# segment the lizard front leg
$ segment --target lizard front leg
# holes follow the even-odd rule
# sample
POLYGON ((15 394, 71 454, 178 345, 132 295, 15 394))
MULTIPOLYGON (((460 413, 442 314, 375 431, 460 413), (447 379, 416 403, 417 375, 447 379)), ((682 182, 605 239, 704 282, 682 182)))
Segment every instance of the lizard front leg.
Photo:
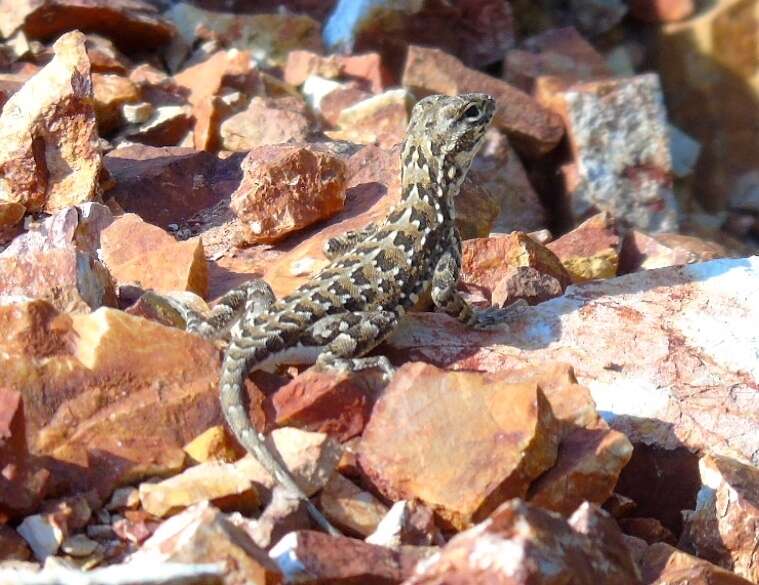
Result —
POLYGON ((224 294, 214 305, 210 312, 204 315, 178 300, 152 292, 146 292, 144 296, 151 303, 158 306, 168 305, 170 309, 176 312, 185 323, 185 330, 208 339, 223 337, 241 315, 255 316, 264 313, 275 302, 276 298, 270 286, 263 279, 252 279, 233 289, 224 294))
POLYGON ((351 230, 342 235, 331 238, 326 242, 323 248, 323 252, 328 259, 331 260, 345 253, 354 247, 356 244, 377 231, 377 226, 373 222, 360 230, 351 230))
POLYGON ((461 269, 460 256, 447 250, 439 259, 434 270, 432 281, 431 295, 433 302, 437 308, 467 325, 476 328, 486 328, 502 323, 507 313, 506 309, 492 308, 481 310, 476 310, 466 301, 457 289, 461 269))
POLYGON ((342 371, 358 371, 375 367, 381 369, 386 380, 390 379, 395 371, 386 356, 361 357, 378 345, 390 334, 398 323, 398 317, 393 311, 377 310, 331 315, 320 320, 308 332, 308 342, 324 346, 315 364, 318 368, 331 369, 342 371))

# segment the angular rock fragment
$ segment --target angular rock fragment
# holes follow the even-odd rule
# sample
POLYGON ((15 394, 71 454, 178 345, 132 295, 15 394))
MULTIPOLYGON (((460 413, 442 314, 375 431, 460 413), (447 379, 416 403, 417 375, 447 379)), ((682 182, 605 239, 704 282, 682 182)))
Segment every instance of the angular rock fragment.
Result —
POLYGON ((639 271, 706 261, 730 256, 728 250, 719 243, 681 234, 664 233, 658 234, 649 234, 636 230, 631 230, 626 234, 621 247, 619 262, 619 272, 623 274, 639 271))
POLYGON ((531 481, 554 463, 557 449, 556 422, 543 393, 535 383, 510 384, 476 372, 448 372, 423 364, 409 364, 400 369, 375 406, 361 441, 359 459, 362 470, 378 490, 391 499, 417 499, 434 509, 439 517, 452 527, 462 529, 487 516, 500 503, 511 497, 524 496, 531 481))
POLYGON ((439 545, 445 542, 441 532, 436 525, 433 510, 417 501, 400 500, 394 504, 377 526, 375 531, 365 539, 366 542, 392 548, 398 548, 404 545, 426 546, 439 545))
POLYGON ((183 447, 184 451, 195 461, 199 463, 203 463, 209 461, 231 462, 238 458, 238 453, 234 441, 230 435, 222 425, 218 425, 209 428, 183 447))
POLYGON ((553 276, 541 272, 535 268, 528 266, 509 267, 491 291, 491 302, 494 306, 505 307, 523 299, 531 306, 562 295, 564 289, 560 281, 553 276))
POLYGON ((678 225, 678 212, 672 188, 672 164, 670 155, 669 134, 659 79, 654 73, 627 78, 573 84, 569 88, 539 91, 539 101, 560 114, 564 120, 574 162, 563 168, 568 203, 575 218, 581 218, 598 211, 606 211, 627 225, 652 232, 675 231, 678 225))
POLYGON ((102 232, 100 256, 118 283, 134 283, 143 288, 164 292, 177 291, 190 291, 204 297, 208 290, 208 268, 200 237, 179 242, 160 228, 144 222, 138 215, 129 213, 121 216, 102 232))
POLYGON ((31 552, 25 540, 19 535, 17 531, 7 525, 0 525, 0 563, 7 561, 27 561, 31 556, 31 552))
POLYGON ((414 100, 410 93, 403 89, 394 89, 368 98, 352 105, 341 112, 337 119, 338 130, 326 133, 332 138, 362 144, 377 144, 383 148, 390 148, 402 142, 405 137, 414 100))
POLYGON ((65 523, 63 523, 53 514, 38 514, 26 517, 18 527, 18 532, 26 541, 37 559, 44 562, 49 557, 56 554, 67 535, 65 523))
POLYGON ((653 544, 661 542, 673 545, 676 545, 676 539, 671 531, 666 527, 656 518, 642 517, 631 517, 618 519, 618 524, 625 534, 636 538, 642 540, 648 544, 653 544))
POLYGON ((0 4, 0 11, 4 16, 0 29, 1 34, 7 37, 20 27, 29 38, 48 40, 74 29, 90 32, 96 32, 111 39, 118 45, 126 50, 138 50, 153 49, 168 42, 174 34, 174 28, 159 16, 158 10, 151 4, 142 0, 3 0, 0 4))
POLYGON ((604 511, 586 506, 579 509, 568 522, 556 515, 515 499, 501 505, 487 520, 451 539, 438 555, 418 566, 414 576, 406 581, 407 585, 442 585, 448 583, 498 583, 544 585, 564 582, 580 585, 593 585, 599 583, 614 585, 635 585, 641 583, 638 571, 621 534, 611 518, 604 511))
POLYGON ((19 224, 24 216, 25 208, 22 204, 15 202, 0 202, 0 245, 12 240, 20 232, 21 228, 19 224))
POLYGON ((684 526, 678 547, 732 571, 753 583, 759 581, 759 475, 759 469, 727 457, 707 455, 698 462, 703 485, 698 495, 696 510, 684 512, 684 526))
POLYGON ((387 512, 387 507, 378 500, 370 493, 363 490, 339 473, 334 473, 319 496, 320 505, 325 515, 334 525, 361 537, 369 536, 377 527, 387 512))
POLYGON ((657 543, 647 548, 642 557, 640 562, 644 583, 652 585, 750 585, 751 582, 736 575, 709 562, 687 554, 665 543, 657 543))
POLYGON ((371 93, 381 93, 390 82, 388 73, 382 64, 381 57, 378 53, 370 53, 359 55, 332 55, 325 57, 310 51, 296 50, 288 53, 283 75, 286 82, 294 86, 301 86, 311 75, 317 75, 324 78, 363 82, 371 93))
POLYGON ((92 80, 95 111, 100 134, 105 135, 118 128, 123 122, 121 113, 123 105, 133 102, 137 102, 140 98, 139 88, 125 76, 112 74, 92 73, 92 80))
POLYGON ((305 104, 299 99, 292 97, 274 99, 254 97, 245 110, 228 118, 221 124, 219 131, 222 147, 230 151, 246 152, 257 147, 292 142, 300 143, 305 141, 311 131, 311 122, 307 114, 305 104))
POLYGON ((98 143, 89 60, 84 46, 85 36, 74 31, 61 37, 54 45, 54 59, 7 101, 0 116, 0 202, 15 202, 24 205, 28 211, 54 212, 64 207, 96 199, 99 195, 102 164, 98 143))
POLYGON ((587 220, 565 235, 546 245, 559 259, 571 276, 574 283, 601 278, 610 278, 617 275, 621 243, 614 220, 608 213, 601 213, 587 220))
POLYGON ((493 124, 508 134, 515 147, 531 155, 541 155, 554 148, 563 135, 563 126, 561 120, 557 115, 538 103, 526 94, 503 81, 466 67, 459 60, 437 49, 430 49, 412 45, 408 52, 402 83, 420 98, 426 95, 437 93, 452 95, 470 92, 481 92, 488 93, 496 99, 498 107, 493 124))
POLYGON ((127 128, 124 133, 124 138, 130 142, 154 146, 167 146, 186 145, 191 142, 189 133, 192 127, 192 117, 190 107, 182 105, 158 105, 144 122, 136 126, 127 128))
POLYGON ((282 582, 280 572, 264 550, 258 547, 242 528, 237 527, 221 512, 206 502, 194 506, 164 522, 121 569, 126 570, 152 563, 221 563, 230 582, 276 585, 282 582))
POLYGON ((243 223, 243 236, 247 243, 275 242, 300 229, 333 215, 342 209, 345 201, 346 166, 343 160, 333 155, 309 147, 281 145, 254 149, 242 160, 243 180, 233 195, 230 206, 243 223))

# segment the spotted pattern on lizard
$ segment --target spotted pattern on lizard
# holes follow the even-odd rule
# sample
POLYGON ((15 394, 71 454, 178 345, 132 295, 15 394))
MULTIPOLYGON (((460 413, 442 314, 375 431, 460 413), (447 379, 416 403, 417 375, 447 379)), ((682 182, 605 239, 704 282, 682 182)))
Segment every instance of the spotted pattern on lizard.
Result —
POLYGON ((230 427, 239 440, 267 469, 281 485, 304 500, 314 520, 329 532, 337 532, 312 504, 280 462, 274 457, 248 418, 243 401, 245 376, 254 369, 273 369, 283 364, 315 364, 319 367, 355 371, 378 366, 390 378, 394 370, 384 356, 364 357, 390 334, 409 309, 415 305, 422 294, 429 291, 436 308, 470 325, 488 325, 500 319, 498 311, 475 311, 456 290, 461 267, 461 240, 455 224, 454 200, 496 109, 493 98, 483 94, 470 94, 453 97, 434 95, 420 100, 414 108, 401 155, 401 199, 383 221, 330 240, 324 248, 330 264, 291 294, 277 301, 264 281, 252 281, 222 297, 208 320, 185 310, 188 329, 210 337, 230 328, 231 339, 224 356, 220 383, 222 408, 230 427))

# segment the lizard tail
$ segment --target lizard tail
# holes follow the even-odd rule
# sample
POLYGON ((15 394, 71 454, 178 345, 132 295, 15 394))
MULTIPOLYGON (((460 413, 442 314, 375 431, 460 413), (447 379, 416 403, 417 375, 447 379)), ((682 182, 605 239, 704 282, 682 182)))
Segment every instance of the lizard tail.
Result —
POLYGON ((263 435, 257 432, 248 418, 243 402, 244 381, 247 371, 245 352, 231 346, 223 359, 220 382, 222 410, 229 427, 246 450, 253 455, 281 486, 304 502, 310 515, 317 524, 328 533, 334 535, 341 535, 314 505, 285 468, 272 454, 265 443, 263 435))

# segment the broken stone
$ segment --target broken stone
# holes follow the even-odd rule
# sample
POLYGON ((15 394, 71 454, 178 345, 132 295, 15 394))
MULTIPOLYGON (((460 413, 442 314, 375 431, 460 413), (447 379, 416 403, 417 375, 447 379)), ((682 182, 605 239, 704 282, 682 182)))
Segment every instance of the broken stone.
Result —
POLYGON ((577 83, 564 90, 542 91, 540 101, 563 116, 574 162, 563 168, 568 203, 575 218, 583 218, 596 211, 606 211, 627 225, 652 232, 675 231, 678 225, 678 213, 672 187, 669 133, 659 80, 653 73, 629 78, 577 83))
POLYGON ((362 470, 381 493, 392 500, 417 499, 430 506, 447 525, 461 529, 484 518, 504 500, 525 495, 530 482, 554 463, 557 449, 556 422, 545 396, 535 383, 510 384, 476 372, 448 372, 423 364, 408 364, 399 370, 375 406, 362 438, 359 459, 362 470), (501 394, 509 400, 498 398, 501 394))
POLYGON ((246 152, 256 147, 291 142, 304 142, 311 132, 309 120, 303 102, 295 98, 281 98, 277 99, 254 97, 250 102, 246 110, 230 117, 221 124, 219 131, 223 148, 233 151, 246 152))
POLYGON ((664 542, 672 545, 676 544, 676 539, 670 530, 666 527, 656 518, 634 517, 622 518, 618 520, 619 527, 628 535, 642 540, 648 544, 654 544, 658 542, 664 542))
POLYGON ((416 501, 401 500, 395 503, 379 523, 374 532, 364 540, 368 543, 393 548, 398 548, 404 545, 431 546, 444 544, 445 540, 435 523, 434 514, 430 508, 416 501))
MULTIPOLYGON (((750 298, 759 293, 759 258, 720 260, 643 272, 569 287, 563 296, 534 306, 510 310, 505 319, 505 327, 476 333, 443 314, 409 314, 386 342, 387 354, 450 368, 498 372, 550 361, 575 363, 578 381, 588 387, 597 406, 613 429, 625 433, 637 450, 649 445, 673 454, 672 466, 690 452, 706 451, 723 454, 759 464, 755 438, 757 395, 752 389, 757 375, 752 328, 745 325, 759 318, 750 298), (635 400, 631 400, 630 380, 634 380, 635 400)), ((652 475, 639 487, 651 497, 655 494, 651 481, 665 469, 649 466, 652 475)), ((676 476, 686 482, 687 476, 681 469, 676 476)), ((640 515, 657 516, 640 510, 640 515)))
POLYGON ((180 474, 158 483, 142 483, 139 488, 141 505, 144 510, 156 516, 163 517, 170 515, 199 502, 210 501, 223 509, 241 509, 249 514, 256 511, 260 502, 258 494, 251 481, 241 469, 233 464, 212 461, 191 467, 180 474))
POLYGON ((261 515, 255 520, 249 519, 236 512, 228 516, 235 525, 243 528, 258 546, 268 550, 286 534, 298 530, 308 529, 312 526, 309 514, 303 501, 280 486, 275 486, 272 490, 271 499, 261 515))
POLYGON ((275 242, 300 229, 333 215, 342 209, 345 201, 346 166, 342 159, 328 153, 306 147, 281 145, 257 148, 251 151, 242 162, 243 179, 238 188, 232 195, 230 206, 243 223, 243 236, 247 243, 275 242))
POLYGON ((221 563, 225 568, 226 577, 231 582, 263 584, 276 584, 281 582, 280 572, 265 551, 256 545, 244 530, 234 525, 222 512, 205 502, 192 507, 164 522, 142 546, 140 550, 132 555, 122 570, 142 566, 148 563, 221 563))
POLYGON ((157 529, 160 525, 160 521, 154 516, 142 510, 126 510, 124 518, 114 516, 112 523, 113 531, 117 537, 126 542, 139 544, 148 539, 157 529))
POLYGON ((390 148, 402 142, 405 137, 414 100, 410 93, 403 89, 395 89, 370 97, 342 110, 337 119, 338 130, 326 133, 333 139, 339 139, 361 144, 377 144, 383 148, 390 148))
POLYGON ((154 146, 173 146, 183 143, 191 129, 192 118, 190 110, 187 106, 173 105, 165 105, 156 107, 150 117, 143 123, 138 126, 129 128, 125 131, 124 136, 128 141, 154 146))
POLYGON ((55 493, 65 495, 97 488, 100 493, 110 493, 117 484, 123 485, 149 476, 176 473, 184 466, 186 456, 181 447, 193 437, 221 420, 218 402, 219 353, 212 344, 195 336, 111 309, 102 308, 90 314, 59 315, 48 303, 38 301, 0 308, 0 369, 4 372, 3 383, 7 389, 20 391, 24 402, 22 419, 27 443, 16 446, 18 456, 28 452, 49 470, 55 493))
POLYGON ((489 297, 506 275, 508 270, 519 267, 532 267, 541 273, 554 277, 564 289, 570 282, 569 275, 553 252, 536 242, 524 233, 515 232, 507 236, 471 239, 463 242, 461 282, 484 289, 489 297))
POLYGON ((25 208, 22 204, 14 202, 0 202, 0 245, 11 240, 20 233, 21 229, 20 223, 25 213, 25 208))
POLYGON ((25 518, 17 528, 18 533, 25 539, 38 561, 44 561, 50 556, 56 554, 62 543, 66 537, 66 531, 65 522, 61 522, 54 514, 37 514, 25 518))
POLYGON ((611 278, 617 275, 621 244, 614 220, 608 213, 601 213, 587 220, 565 235, 546 245, 559 259, 575 283, 596 279, 611 278))
POLYGON ((130 102, 137 102, 140 98, 139 88, 127 78, 120 75, 110 74, 92 73, 92 81, 95 111, 100 135, 106 135, 118 128, 122 123, 122 108, 130 102))
POLYGON ((327 518, 336 526, 342 530, 363 537, 368 536, 374 532, 388 510, 386 506, 369 493, 363 490, 339 473, 334 473, 319 496, 320 506, 327 518))
POLYGON ((472 528, 453 537, 437 556, 418 566, 414 576, 405 583, 409 585, 441 585, 445 583, 506 583, 539 585, 563 582, 584 585, 598 584, 635 585, 641 583, 639 573, 620 532, 610 517, 600 509, 585 505, 578 510, 568 522, 557 515, 514 499, 503 504, 485 521, 472 528))
POLYGON ((298 50, 289 52, 284 70, 284 80, 294 86, 300 86, 310 77, 314 75, 329 79, 351 80, 363 82, 365 89, 374 94, 382 93, 390 83, 388 72, 382 65, 381 56, 377 53, 370 53, 359 55, 332 55, 325 57, 309 51, 298 50))
POLYGON ((709 562, 687 554, 665 543, 658 543, 648 547, 644 553, 640 562, 644 583, 655 585, 750 585, 750 582, 709 562))
POLYGON ((530 305, 535 305, 563 294, 563 287, 557 278, 529 266, 508 267, 503 277, 494 287, 491 292, 491 301, 494 306, 505 307, 521 300, 525 301, 530 305))
POLYGON ((93 73, 127 75, 132 65, 128 59, 122 54, 119 51, 111 40, 103 36, 96 34, 88 34, 85 44, 93 73))
POLYGON ((170 235, 158 227, 144 222, 138 215, 130 213, 121 216, 102 232, 102 244, 100 256, 118 283, 135 283, 142 288, 165 292, 172 291, 190 291, 204 297, 208 291, 208 269, 200 238, 193 238, 179 243, 170 235))
POLYGON ((8 561, 27 561, 31 556, 31 552, 24 539, 20 536, 16 530, 6 525, 0 525, 0 567, 8 561))
POLYGON ((0 32, 5 38, 20 28, 29 38, 46 40, 75 29, 91 32, 96 32, 110 38, 118 45, 126 50, 137 50, 154 49, 168 42, 174 34, 173 27, 168 23, 160 18, 157 8, 142 0, 89 0, 85 2, 77 0, 3 0, 0 4, 0 10, 5 17, 0 25, 0 32))
POLYGON ((368 373, 353 374, 321 372, 311 367, 275 392, 271 399, 271 403, 276 413, 275 426, 292 426, 306 430, 324 432, 342 442, 361 434, 368 420, 375 400, 384 385, 379 376, 368 373))
POLYGON ((153 105, 148 102, 142 102, 134 104, 125 103, 121 108, 122 116, 127 123, 134 124, 141 124, 149 120, 154 113, 155 109, 153 105))
POLYGON ((222 425, 216 425, 208 429, 196 437, 182 449, 196 462, 201 463, 210 461, 231 462, 238 458, 238 453, 233 440, 222 425))
POLYGON ((99 182, 102 170, 90 77, 90 66, 84 45, 85 37, 81 33, 73 32, 63 35, 54 45, 55 56, 52 61, 30 80, 7 101, 0 116, 0 201, 21 203, 29 211, 44 211, 51 213, 68 206, 96 199, 100 192, 99 182))
POLYGON ((128 509, 134 509, 138 507, 140 503, 138 489, 130 486, 116 489, 113 493, 110 500, 105 508, 109 511, 128 509))
POLYGON ((554 148, 563 135, 563 127, 560 118, 554 113, 539 104, 526 94, 503 81, 466 67, 457 59, 437 49, 430 49, 417 46, 410 46, 403 76, 403 86, 408 88, 419 98, 436 93, 455 95, 470 92, 484 92, 496 98, 498 108, 493 122, 494 126, 506 132, 515 147, 521 151, 534 156, 543 154, 554 148))
POLYGON ((678 547, 732 571, 751 582, 759 582, 759 564, 756 557, 759 543, 759 469, 727 457, 708 455, 699 460, 699 470, 703 485, 698 493, 695 510, 684 512, 684 527, 678 547))
POLYGON ((306 579, 330 583, 359 583, 367 585, 378 585, 401 582, 404 578, 409 576, 414 564, 421 557, 409 552, 392 550, 345 537, 332 536, 319 532, 302 530, 285 535, 271 550, 270 555, 284 575, 287 582, 298 582, 306 579))
POLYGON ((82 534, 78 534, 66 538, 61 545, 61 550, 68 555, 75 557, 86 557, 92 554, 96 550, 98 543, 88 538, 82 534))
POLYGON ((624 274, 645 270, 702 262, 730 256, 728 250, 718 243, 687 235, 666 233, 658 234, 649 234, 636 230, 630 230, 625 236, 621 248, 619 262, 619 273, 624 274))

